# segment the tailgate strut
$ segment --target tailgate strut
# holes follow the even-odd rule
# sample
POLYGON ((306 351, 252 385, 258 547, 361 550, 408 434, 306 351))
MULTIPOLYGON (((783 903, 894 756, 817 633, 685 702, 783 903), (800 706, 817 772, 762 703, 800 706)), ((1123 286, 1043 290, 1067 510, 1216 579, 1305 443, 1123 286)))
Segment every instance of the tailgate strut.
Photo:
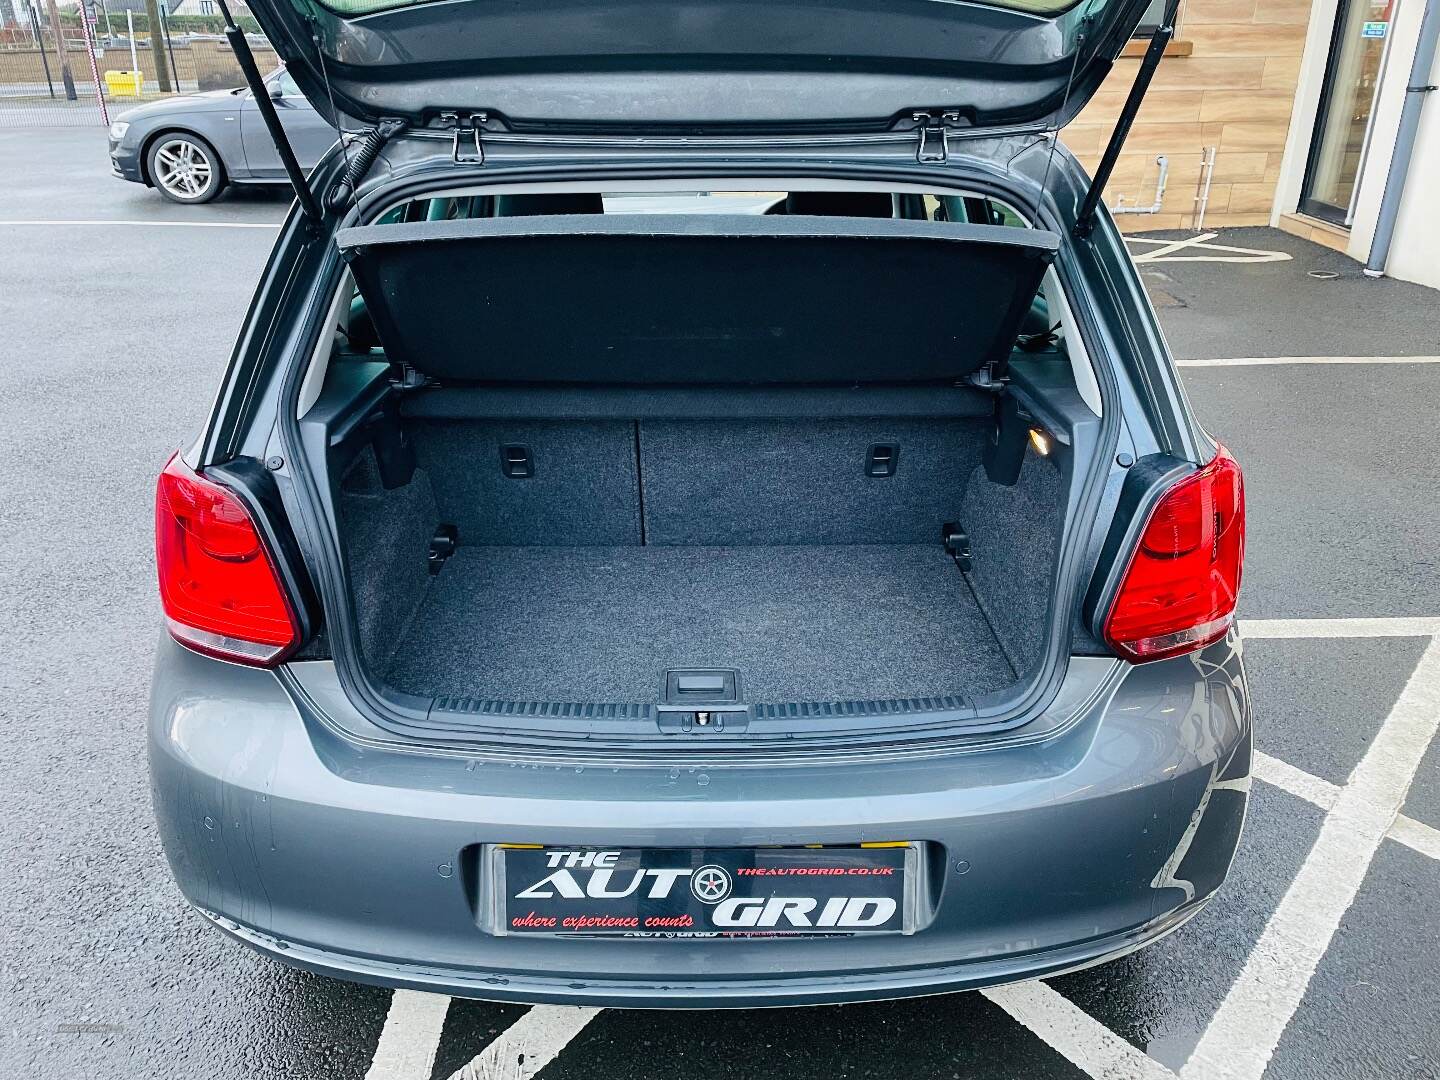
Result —
POLYGON ((236 58, 277 151, 288 178, 305 216, 315 226, 322 221, 322 212, 293 151, 259 71, 243 31, 236 24, 224 0, 218 0, 225 25, 224 33, 236 58))
POLYGON ((1077 238, 1086 239, 1093 230, 1096 212, 1106 186, 1158 65, 1173 35, 1179 0, 1168 0, 1160 25, 1154 31, 1130 91, 1077 216, 1073 231, 1077 238))

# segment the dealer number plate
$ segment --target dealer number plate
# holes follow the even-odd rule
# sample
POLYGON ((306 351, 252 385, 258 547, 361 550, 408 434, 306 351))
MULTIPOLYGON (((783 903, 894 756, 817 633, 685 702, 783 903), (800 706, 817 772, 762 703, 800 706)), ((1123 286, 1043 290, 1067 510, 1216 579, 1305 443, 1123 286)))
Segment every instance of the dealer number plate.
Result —
POLYGON ((585 849, 491 845, 483 849, 488 881, 480 911, 483 927, 496 935, 687 937, 757 937, 910 933, 914 928, 917 846, 669 849, 585 849))

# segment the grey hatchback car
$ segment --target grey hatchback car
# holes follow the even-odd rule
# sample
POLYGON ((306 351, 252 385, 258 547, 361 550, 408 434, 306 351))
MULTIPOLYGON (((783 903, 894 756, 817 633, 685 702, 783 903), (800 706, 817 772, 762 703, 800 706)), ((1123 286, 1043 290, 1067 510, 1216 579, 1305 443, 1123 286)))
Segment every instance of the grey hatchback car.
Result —
POLYGON ((1237 847, 1249 793, 1252 713, 1234 617, 1245 543, 1242 474, 1193 418, 1132 261, 1082 167, 1052 136, 1097 88, 1145 10, 1147 0, 940 2, 933 0, 634 0, 597 19, 593 0, 521 8, 484 1, 250 2, 302 91, 348 135, 299 187, 203 433, 161 473, 156 506, 158 581, 168 633, 159 646, 148 729, 155 812, 175 880, 204 920, 276 960, 338 977, 501 1000, 669 1007, 804 1004, 941 992, 1051 975, 1115 958, 1176 929, 1216 895, 1237 847))

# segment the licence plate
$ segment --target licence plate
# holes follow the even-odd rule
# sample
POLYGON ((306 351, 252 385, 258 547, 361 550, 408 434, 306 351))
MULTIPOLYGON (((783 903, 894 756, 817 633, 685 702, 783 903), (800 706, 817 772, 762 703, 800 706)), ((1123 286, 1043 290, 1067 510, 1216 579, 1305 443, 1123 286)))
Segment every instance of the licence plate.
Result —
POLYGON ((871 847, 646 849, 596 849, 486 845, 484 857, 488 886, 480 914, 483 927, 496 935, 695 937, 817 936, 914 932, 918 847, 910 844, 871 847))

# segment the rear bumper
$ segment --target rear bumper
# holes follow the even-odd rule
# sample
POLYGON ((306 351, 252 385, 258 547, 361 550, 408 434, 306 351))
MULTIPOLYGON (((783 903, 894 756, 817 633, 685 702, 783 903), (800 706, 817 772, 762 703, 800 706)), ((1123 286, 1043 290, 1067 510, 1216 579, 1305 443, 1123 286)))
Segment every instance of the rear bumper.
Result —
POLYGON ((847 1003, 944 993, 1065 974, 1119 958, 1177 930, 1209 902, 1209 896, 1187 904, 1140 927, 1063 948, 994 960, 976 960, 897 971, 853 971, 840 975, 759 975, 689 981, 646 973, 626 979, 538 975, 522 971, 491 972, 393 962, 333 952, 275 938, 200 909, 200 914, 224 933, 279 962, 321 975, 389 987, 506 1002, 633 1008, 744 1008, 847 1003))
POLYGON ((304 684, 194 656, 166 640, 160 647, 150 722, 151 773, 159 830, 177 880, 188 899, 224 931, 286 963, 345 978, 499 1000, 655 1007, 808 1004, 934 993, 1056 974, 1119 956, 1177 927, 1201 907, 1223 880, 1238 841, 1248 790, 1251 725, 1239 653, 1223 642, 1193 657, 1130 669, 1102 660, 1076 660, 1061 698, 1074 716, 1061 732, 1040 743, 849 764, 680 768, 525 765, 361 742, 340 731, 344 697, 327 691, 328 666, 310 665, 304 684), (923 839, 944 856, 934 869, 934 920, 913 935, 801 940, 665 940, 492 937, 477 928, 475 843, 521 842, 586 846, 747 846, 923 839))

